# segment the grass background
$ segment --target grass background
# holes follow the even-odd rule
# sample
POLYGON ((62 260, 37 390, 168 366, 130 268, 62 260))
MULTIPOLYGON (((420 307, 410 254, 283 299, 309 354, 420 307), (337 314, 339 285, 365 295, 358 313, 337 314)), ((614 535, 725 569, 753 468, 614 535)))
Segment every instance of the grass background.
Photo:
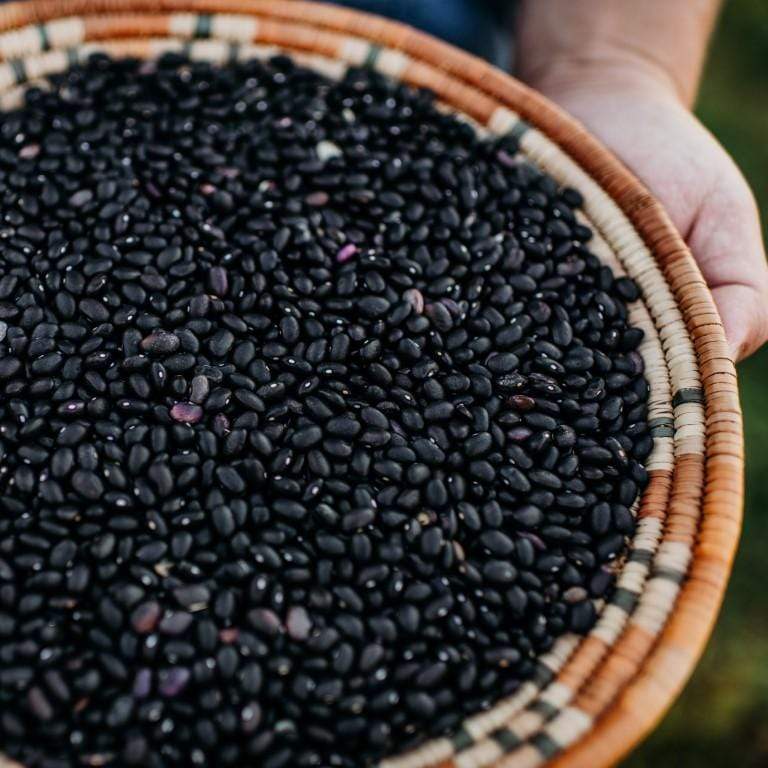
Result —
MULTIPOLYGON (((747 464, 745 526, 737 562, 721 617, 707 652, 684 693, 657 731, 624 764, 622 768, 764 768, 768 763, 768 572, 768 347, 739 367, 745 427, 747 464)), ((730 0, 726 5, 713 45, 698 106, 699 116, 736 159, 754 189, 763 218, 764 231, 768 237, 768 35, 768 0, 730 0)))

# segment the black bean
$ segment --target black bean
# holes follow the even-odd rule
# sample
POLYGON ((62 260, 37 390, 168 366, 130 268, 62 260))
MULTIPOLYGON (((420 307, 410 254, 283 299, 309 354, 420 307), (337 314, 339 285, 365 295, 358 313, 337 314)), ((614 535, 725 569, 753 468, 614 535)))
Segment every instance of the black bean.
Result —
POLYGON ((572 606, 570 610, 569 624, 572 631, 580 633, 585 633, 590 630, 594 623, 596 616, 594 605, 589 601, 585 600, 572 606))
POLYGON ((513 490, 519 493, 527 493, 531 488, 531 483, 522 471, 513 466, 507 466, 502 469, 500 474, 503 482, 513 490))
POLYGON ((189 610, 196 610, 207 605, 210 599, 210 592, 208 588, 202 585, 189 585, 176 588, 174 591, 174 596, 181 606, 189 610))
POLYGON ((501 583, 505 584, 513 582, 517 575, 515 568, 510 563, 499 560, 489 560, 483 567, 483 575, 490 581, 496 583, 501 583))
POLYGON ((78 470, 73 473, 71 481, 72 487, 76 492, 86 499, 93 501, 98 500, 101 496, 104 490, 103 483, 95 473, 82 470, 78 470))
POLYGON ((517 356, 510 352, 506 352, 493 355, 489 359, 487 363, 489 369, 493 372, 499 374, 507 374, 515 370, 519 364, 519 360, 517 356))
POLYGON ((170 635, 179 635, 184 633, 193 623, 193 614, 182 611, 174 611, 165 615, 160 622, 158 626, 159 631, 163 634, 170 635))
POLYGON ((376 318, 385 315, 390 308, 390 304, 385 298, 377 296, 369 295, 359 300, 358 305, 360 310, 364 316, 371 318, 376 318))
POLYGON ((0 360, 0 379, 8 379, 14 376, 21 368, 21 361, 14 357, 5 357, 0 360))
POLYGON ((51 565, 56 568, 62 568, 70 564, 78 551, 77 543, 71 539, 64 539, 55 545, 51 551, 50 560, 51 565))
POLYGON ((245 489, 246 485, 241 475, 234 467, 228 466, 220 466, 216 468, 216 477, 224 488, 229 492, 237 494, 242 493, 245 489))
POLYGON ((175 334, 162 331, 156 331, 143 339, 140 345, 143 350, 152 355, 165 355, 173 353, 179 348, 180 342, 179 338, 175 334))
POLYGON ((497 530, 485 532, 480 538, 480 542, 495 556, 507 556, 512 554, 515 550, 515 542, 502 532, 497 530))
POLYGON ((215 334, 210 340, 208 345, 211 352, 215 357, 224 357, 231 349, 235 340, 234 336, 228 329, 222 329, 215 334))
POLYGON ((263 634, 269 636, 274 636, 278 634, 282 631, 282 625, 279 618, 274 611, 264 608, 255 609, 248 614, 248 621, 254 629, 263 634))
POLYGON ((61 428, 56 437, 56 441, 59 446, 75 446, 84 438, 88 431, 88 427, 84 424, 75 422, 61 428))
POLYGON ((425 692, 414 692, 406 695, 405 699, 405 703, 409 711, 414 715, 422 719, 428 719, 434 716, 437 710, 437 705, 434 699, 425 692))
POLYGON ((228 291, 229 283, 227 270, 221 266, 211 267, 208 273, 208 286, 212 294, 219 297, 224 297, 228 291))
POLYGON ((94 299, 87 298, 81 300, 79 303, 79 308, 84 315, 91 320, 102 323, 109 320, 109 312, 106 306, 100 302, 94 299))
POLYGON ((421 551, 424 556, 432 558, 436 557, 439 553, 443 545, 443 536, 442 531, 438 528, 434 527, 426 530, 421 538, 421 551))
POLYGON ((54 710, 42 689, 38 687, 33 687, 29 689, 27 696, 27 705, 32 715, 37 719, 43 721, 50 721, 54 716, 54 710))
POLYGON ((521 525, 530 528, 535 528, 539 526, 544 518, 544 514, 542 510, 533 504, 527 504, 516 509, 512 514, 512 518, 521 525))
POLYGON ((199 405, 203 403, 208 395, 210 390, 209 380, 206 376, 198 375, 192 379, 190 386, 190 401, 195 404, 199 405))

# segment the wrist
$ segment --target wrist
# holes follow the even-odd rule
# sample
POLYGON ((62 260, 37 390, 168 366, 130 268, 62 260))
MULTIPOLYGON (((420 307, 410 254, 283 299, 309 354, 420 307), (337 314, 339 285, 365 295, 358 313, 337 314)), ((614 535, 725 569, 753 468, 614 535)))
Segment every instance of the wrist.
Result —
POLYGON ((622 92, 634 94, 641 98, 685 104, 685 100, 678 83, 672 75, 653 61, 635 52, 606 50, 602 52, 593 50, 589 55, 564 55, 552 58, 538 67, 535 62, 521 63, 518 75, 527 84, 556 101, 560 95, 583 92, 593 94, 622 92))
POLYGON ((690 109, 694 101, 709 38, 721 0, 688 0, 670 3, 666 0, 523 0, 520 6, 516 36, 520 78, 547 93, 580 88, 580 81, 588 81, 591 87, 614 88, 629 87, 655 97, 672 95, 679 103, 690 109))

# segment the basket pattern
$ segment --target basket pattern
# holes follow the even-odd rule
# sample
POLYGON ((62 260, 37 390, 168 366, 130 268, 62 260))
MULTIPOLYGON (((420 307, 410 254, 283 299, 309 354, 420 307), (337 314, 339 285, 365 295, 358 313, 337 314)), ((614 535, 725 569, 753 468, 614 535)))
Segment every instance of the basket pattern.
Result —
POLYGON ((651 482, 635 510, 639 522, 626 559, 619 566, 616 591, 600 611, 598 622, 586 639, 566 634, 538 662, 535 677, 488 711, 469 718, 452 737, 436 739, 408 753, 384 760, 380 768, 535 768, 542 765, 591 767, 612 764, 655 724, 679 691, 701 652, 719 608, 739 532, 742 497, 742 434, 735 375, 713 301, 689 253, 661 209, 633 177, 580 127, 539 96, 489 65, 407 27, 357 12, 296 0, 48 0, 6 5, 0 11, 0 109, 17 107, 28 85, 100 50, 118 56, 153 57, 170 50, 217 62, 288 53, 299 63, 337 79, 351 66, 369 66, 393 78, 434 91, 442 107, 471 122, 478 132, 517 136, 525 156, 564 185, 578 188, 585 200, 583 219, 595 232, 590 248, 617 273, 632 276, 641 288, 642 298, 630 307, 632 322, 647 332, 641 350, 651 388, 649 421, 656 446, 647 464, 651 482))

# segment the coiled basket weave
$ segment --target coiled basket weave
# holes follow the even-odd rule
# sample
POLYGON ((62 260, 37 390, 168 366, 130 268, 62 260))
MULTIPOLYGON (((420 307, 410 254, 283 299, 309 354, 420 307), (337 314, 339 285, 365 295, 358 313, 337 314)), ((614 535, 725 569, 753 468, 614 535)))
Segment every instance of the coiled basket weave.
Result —
MULTIPOLYGON (((617 272, 631 275, 642 289, 642 299, 631 307, 632 321, 647 333, 641 350, 651 386, 650 421, 656 445, 648 463, 651 482, 636 509, 639 523, 610 601, 601 608, 598 623, 587 637, 564 636, 538 663, 536 676, 510 697, 469 719, 450 737, 436 739, 411 752, 384 760, 381 768, 529 768, 540 766, 597 768, 615 763, 657 723, 689 676, 712 629, 725 588, 739 534, 742 506, 742 431, 735 372, 712 298, 691 256, 661 207, 629 172, 577 123, 514 79, 478 59, 405 26, 346 9, 298 0, 42 0, 13 3, 0 7, 0 110, 18 105, 26 84, 101 50, 116 56, 154 57, 170 49, 215 62, 288 53, 300 63, 339 78, 348 66, 368 66, 412 85, 432 89, 442 105, 470 121, 481 132, 517 134, 523 154, 563 184, 578 188, 585 198, 585 221, 595 232, 591 248, 617 272)), ((0 768, 15 765, 0 756, 0 768)))

